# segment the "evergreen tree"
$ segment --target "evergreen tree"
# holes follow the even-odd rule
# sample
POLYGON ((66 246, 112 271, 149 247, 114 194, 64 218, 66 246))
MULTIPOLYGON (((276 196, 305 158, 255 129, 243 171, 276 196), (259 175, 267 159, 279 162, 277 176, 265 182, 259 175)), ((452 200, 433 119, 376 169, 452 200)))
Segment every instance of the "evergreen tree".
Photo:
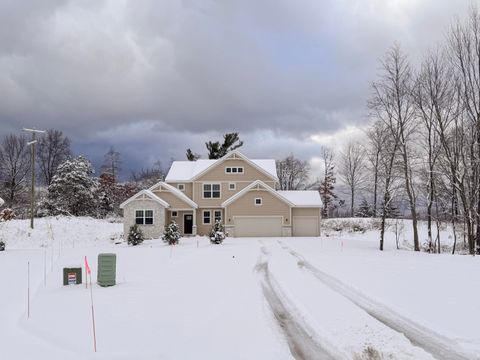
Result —
POLYGON ((186 156, 189 161, 195 161, 202 157, 201 156, 200 154, 194 153, 189 147, 186 152, 186 156))
POLYGON ((136 223, 130 227, 128 237, 128 244, 131 245, 135 246, 143 242, 144 241, 144 237, 143 233, 136 223))
POLYGON ((179 240, 181 236, 179 231, 179 227, 175 221, 173 221, 169 224, 165 225, 165 226, 162 238, 163 241, 170 245, 173 245, 178 244, 179 240))
POLYGON ((226 237, 224 226, 221 222, 217 220, 211 229, 209 235, 211 243, 216 244, 221 244, 226 237))
POLYGON ((82 156, 80 156, 71 160, 67 160, 58 166, 57 171, 53 178, 51 183, 48 188, 48 194, 44 205, 48 212, 53 215, 62 214, 77 216, 96 215, 97 202, 95 196, 98 185, 96 180, 92 176, 94 172, 90 162, 82 156))
MULTIPOLYGON (((215 142, 209 141, 205 143, 206 147, 208 151, 208 159, 218 159, 226 155, 227 153, 240 147, 243 145, 243 141, 240 140, 238 132, 234 132, 232 133, 227 133, 223 135, 223 144, 216 140, 215 142)), ((195 153, 190 149, 187 149, 186 155, 188 160, 193 161, 197 160, 201 157, 199 154, 195 153)))
POLYGON ((357 211, 356 214, 357 217, 364 217, 364 218, 368 217, 372 217, 374 214, 374 212, 371 206, 370 206, 365 198, 363 198, 357 211))
POLYGON ((338 198, 334 192, 334 186, 336 182, 336 178, 334 173, 333 152, 327 148, 322 148, 322 157, 324 161, 324 177, 320 184, 319 190, 323 204, 322 213, 322 217, 327 218, 331 209, 335 208, 334 200, 338 198))

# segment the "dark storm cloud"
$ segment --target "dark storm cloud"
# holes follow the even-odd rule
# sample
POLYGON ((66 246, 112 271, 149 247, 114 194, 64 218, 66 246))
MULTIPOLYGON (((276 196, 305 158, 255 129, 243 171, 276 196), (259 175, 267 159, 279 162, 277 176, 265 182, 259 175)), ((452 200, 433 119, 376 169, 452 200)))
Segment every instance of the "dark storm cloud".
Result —
POLYGON ((123 154, 125 171, 148 165, 158 159, 183 158, 186 146, 203 153, 204 142, 228 131, 240 131, 246 143, 244 151, 251 156, 274 157, 292 152, 306 159, 314 157, 321 135, 339 133, 348 126, 360 126, 366 122, 364 107, 369 81, 373 80, 378 66, 377 60, 394 41, 398 41, 411 55, 412 61, 417 62, 422 53, 442 38, 453 16, 464 14, 470 1, 424 0, 319 1, 315 0, 213 1, 104 1, 100 0, 72 1, 63 0, 21 1, 0 0, 0 136, 27 126, 61 129, 71 137, 76 151, 85 153, 98 163, 109 145, 114 144, 123 154))

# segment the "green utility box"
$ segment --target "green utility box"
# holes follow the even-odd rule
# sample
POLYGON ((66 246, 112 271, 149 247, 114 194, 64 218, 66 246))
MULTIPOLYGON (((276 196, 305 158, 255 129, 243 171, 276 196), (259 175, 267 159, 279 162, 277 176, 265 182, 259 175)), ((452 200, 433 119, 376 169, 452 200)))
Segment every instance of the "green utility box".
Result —
POLYGON ((82 268, 80 267, 70 267, 66 268, 63 268, 63 286, 68 285, 81 284, 82 282, 82 268))
POLYGON ((104 287, 108 286, 112 286, 116 284, 116 254, 112 253, 104 253, 98 255, 98 265, 97 280, 97 284, 104 287))

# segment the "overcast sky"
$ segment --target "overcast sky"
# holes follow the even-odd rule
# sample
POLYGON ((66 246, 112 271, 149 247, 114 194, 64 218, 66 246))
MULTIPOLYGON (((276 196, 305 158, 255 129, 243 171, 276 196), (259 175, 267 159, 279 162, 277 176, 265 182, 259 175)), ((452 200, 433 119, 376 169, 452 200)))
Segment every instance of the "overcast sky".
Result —
POLYGON ((396 40, 416 63, 430 47, 442 41, 454 15, 464 16, 472 0, 224 0, 212 1, 112 0, 52 0, 32 1, 0 0, 0 136, 19 132, 22 127, 53 128, 61 130, 71 138, 75 153, 86 155, 98 166, 111 144, 122 153, 124 173, 151 165, 160 158, 166 165, 171 158, 184 160, 186 147, 205 155, 204 141, 220 138, 224 132, 238 131, 245 143, 241 151, 252 158, 280 158, 292 153, 301 158, 315 162, 321 143, 337 147, 344 140, 358 133, 367 122, 365 104, 370 82, 374 80, 379 68, 378 60, 396 40))

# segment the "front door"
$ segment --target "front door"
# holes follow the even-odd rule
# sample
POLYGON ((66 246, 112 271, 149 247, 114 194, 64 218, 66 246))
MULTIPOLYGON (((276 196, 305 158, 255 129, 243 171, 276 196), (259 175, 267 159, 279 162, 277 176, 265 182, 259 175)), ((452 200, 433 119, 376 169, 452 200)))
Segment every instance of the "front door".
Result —
POLYGON ((187 214, 185 214, 184 217, 184 234, 192 234, 193 228, 193 215, 187 214))

